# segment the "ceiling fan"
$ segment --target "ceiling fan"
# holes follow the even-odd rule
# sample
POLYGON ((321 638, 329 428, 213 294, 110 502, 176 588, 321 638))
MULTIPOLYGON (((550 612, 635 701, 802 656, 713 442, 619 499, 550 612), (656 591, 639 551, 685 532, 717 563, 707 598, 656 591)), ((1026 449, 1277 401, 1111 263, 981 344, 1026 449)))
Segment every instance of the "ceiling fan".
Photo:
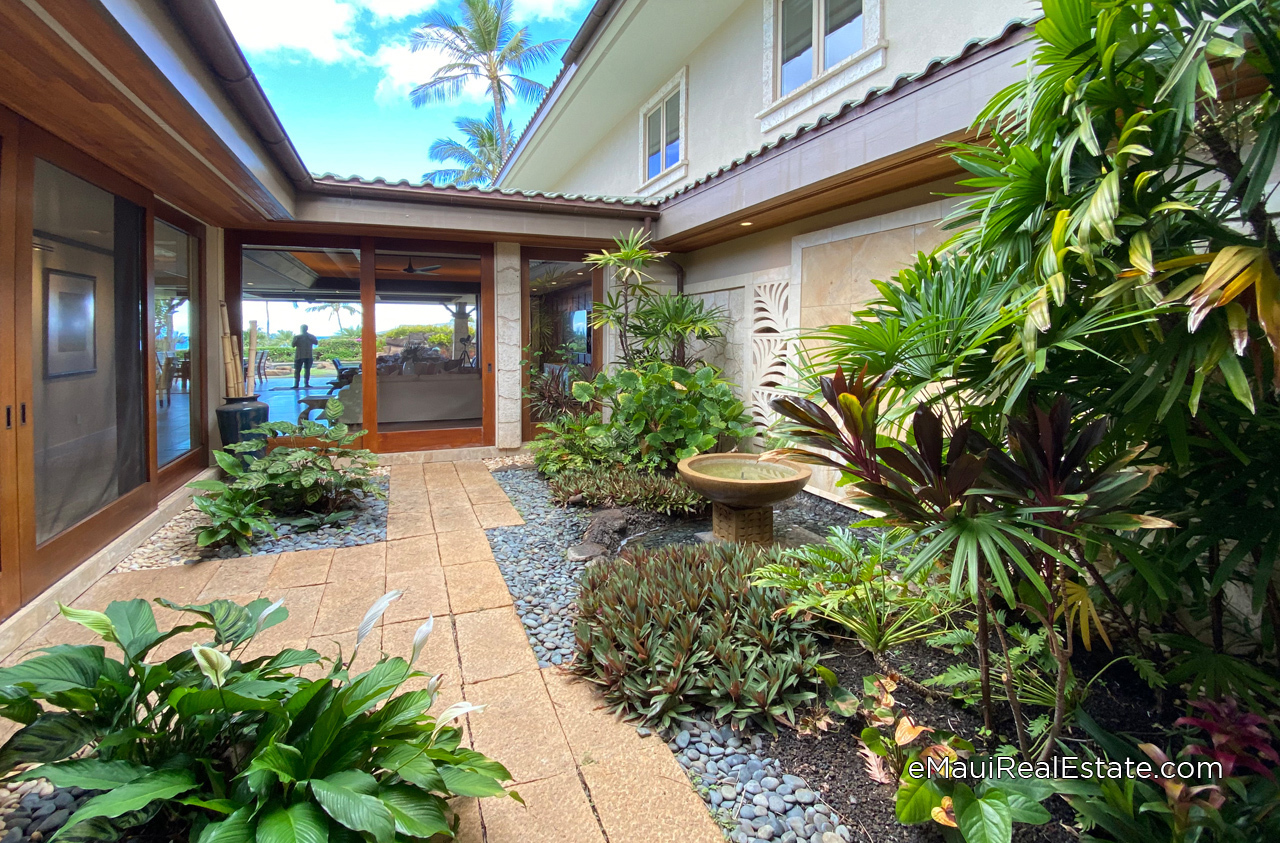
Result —
POLYGON ((442 265, 436 265, 420 267, 415 268, 410 257, 406 267, 401 271, 408 274, 429 274, 441 268, 442 265))

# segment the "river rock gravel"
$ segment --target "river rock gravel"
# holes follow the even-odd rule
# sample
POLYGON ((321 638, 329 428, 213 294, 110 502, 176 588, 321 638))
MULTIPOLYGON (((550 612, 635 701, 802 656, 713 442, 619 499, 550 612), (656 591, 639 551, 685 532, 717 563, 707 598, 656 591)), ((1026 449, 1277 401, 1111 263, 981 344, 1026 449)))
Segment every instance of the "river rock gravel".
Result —
POLYGON ((541 667, 567 663, 575 652, 573 627, 578 577, 589 561, 570 561, 566 550, 580 542, 590 519, 589 514, 581 510, 561 508, 552 502, 546 482, 532 469, 513 468, 494 472, 495 478, 524 520, 524 525, 486 530, 497 563, 512 595, 516 609, 541 667))
MULTIPOLYGON (((251 544, 251 553, 245 554, 233 545, 216 548, 200 548, 196 542, 196 531, 208 523, 207 518, 193 504, 189 505, 144 542, 116 567, 116 573, 196 563, 210 559, 273 554, 289 551, 357 546, 382 541, 386 539, 387 499, 370 497, 354 508, 355 515, 342 523, 308 531, 298 531, 288 525, 277 525, 278 537, 260 533, 251 544)), ((386 468, 378 470, 378 481, 386 494, 389 482, 386 468)))

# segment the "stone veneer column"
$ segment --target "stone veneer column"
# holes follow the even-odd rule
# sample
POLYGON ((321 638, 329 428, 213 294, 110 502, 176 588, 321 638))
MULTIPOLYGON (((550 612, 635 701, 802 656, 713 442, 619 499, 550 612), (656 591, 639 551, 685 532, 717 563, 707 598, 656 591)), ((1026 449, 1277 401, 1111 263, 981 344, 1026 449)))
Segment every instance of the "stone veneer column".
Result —
POLYGON ((521 257, 519 243, 494 243, 494 265, 496 312, 496 373, 497 395, 496 418, 496 446, 502 449, 519 448, 522 443, 522 346, 521 257))

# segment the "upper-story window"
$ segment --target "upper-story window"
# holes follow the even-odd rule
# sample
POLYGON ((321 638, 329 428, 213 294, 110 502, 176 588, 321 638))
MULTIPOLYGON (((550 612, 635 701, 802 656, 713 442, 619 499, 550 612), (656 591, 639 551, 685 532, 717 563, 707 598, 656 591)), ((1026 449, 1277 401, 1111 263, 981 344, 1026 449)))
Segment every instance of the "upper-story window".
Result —
POLYGON ((881 35, 882 0, 764 0, 764 34, 767 59, 765 65, 764 109, 756 116, 761 120, 761 130, 768 132, 837 97, 860 80, 885 66, 885 43, 881 35))
POLYGON ((639 192, 644 195, 652 195, 681 181, 687 174, 688 150, 687 145, 688 108, 687 71, 683 67, 677 74, 651 96, 642 106, 639 112, 639 135, 640 143, 639 192))
POLYGON ((863 46, 863 0, 780 0, 780 50, 779 95, 785 96, 861 50, 863 46))
POLYGON ((646 180, 655 178, 665 171, 677 165, 681 159, 681 147, 680 120, 681 98, 679 88, 662 103, 648 113, 645 119, 647 140, 646 145, 646 180))

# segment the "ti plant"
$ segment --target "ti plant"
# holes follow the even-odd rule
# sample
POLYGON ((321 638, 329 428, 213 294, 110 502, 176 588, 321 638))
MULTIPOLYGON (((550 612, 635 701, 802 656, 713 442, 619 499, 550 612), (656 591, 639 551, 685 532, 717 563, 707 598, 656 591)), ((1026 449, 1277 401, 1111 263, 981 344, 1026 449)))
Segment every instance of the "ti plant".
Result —
MULTIPOLYGON (((39 763, 17 778, 43 778, 60 787, 78 787, 98 792, 72 815, 51 841, 112 841, 141 834, 148 839, 187 839, 199 843, 369 840, 378 843, 453 837, 458 827, 444 800, 450 796, 502 796, 510 776, 500 764, 462 746, 457 719, 477 709, 464 703, 429 716, 441 679, 413 669, 433 627, 430 620, 418 630, 409 659, 385 656, 358 676, 342 658, 328 666, 316 651, 291 649, 249 657, 256 635, 288 617, 282 603, 260 599, 243 606, 223 599, 198 606, 158 601, 185 619, 162 633, 150 605, 142 600, 113 603, 103 612, 61 607, 63 616, 100 636, 102 645, 57 645, 0 672, 0 714, 23 725, 0 750, 0 768, 39 763), (208 642, 184 648, 173 645, 197 634, 208 642), (108 657, 103 644, 119 650, 119 658, 108 657), (306 678, 299 670, 315 671, 319 678, 306 678)), ((351 659, 398 593, 392 591, 374 604, 359 627, 351 659)))
POLYGON ((834 376, 820 378, 821 392, 836 416, 806 398, 788 396, 774 399, 770 406, 784 418, 780 433, 806 448, 783 448, 771 453, 835 467, 860 504, 885 513, 876 523, 909 529, 923 547, 903 572, 907 579, 947 562, 952 594, 965 595, 975 604, 982 707, 988 733, 992 731, 991 656, 993 626, 1005 662, 1003 678, 1023 757, 1046 760, 1055 750, 1068 713, 1068 685, 1074 636, 1064 621, 1078 622, 1083 632, 1100 623, 1086 587, 1089 583, 1110 594, 1103 577, 1088 559, 1093 547, 1115 532, 1173 526, 1168 522, 1128 510, 1136 497, 1147 487, 1154 472, 1128 466, 1130 455, 1107 461, 1096 456, 1106 422, 1097 420, 1076 428, 1070 403, 1060 397, 1047 411, 1034 404, 1026 417, 1005 417, 1009 450, 1002 450, 964 422, 945 432, 943 420, 924 404, 914 413, 910 442, 883 442, 878 427, 879 392, 889 373, 868 380, 865 371, 850 384, 838 368, 834 376), (1003 628, 992 620, 995 600, 1040 623, 1058 669, 1050 727, 1033 750, 1014 684, 1014 668, 1003 628))

